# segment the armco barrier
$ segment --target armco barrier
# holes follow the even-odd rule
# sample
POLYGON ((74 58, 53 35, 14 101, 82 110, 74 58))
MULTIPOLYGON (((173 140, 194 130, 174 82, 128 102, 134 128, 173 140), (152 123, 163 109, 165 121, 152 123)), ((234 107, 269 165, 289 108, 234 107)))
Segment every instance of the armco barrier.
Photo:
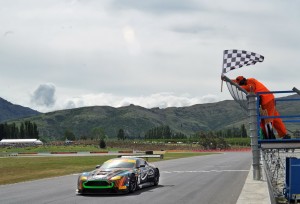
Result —
POLYGON ((129 150, 127 151, 118 151, 118 153, 133 153, 133 151, 129 150))
POLYGON ((18 155, 24 155, 25 154, 30 155, 39 154, 36 152, 19 152, 18 155))
POLYGON ((77 154, 77 152, 51 152, 51 154, 77 154))
POLYGON ((108 151, 93 151, 89 153, 92 154, 99 154, 97 153, 101 154, 104 153, 108 153, 108 151))

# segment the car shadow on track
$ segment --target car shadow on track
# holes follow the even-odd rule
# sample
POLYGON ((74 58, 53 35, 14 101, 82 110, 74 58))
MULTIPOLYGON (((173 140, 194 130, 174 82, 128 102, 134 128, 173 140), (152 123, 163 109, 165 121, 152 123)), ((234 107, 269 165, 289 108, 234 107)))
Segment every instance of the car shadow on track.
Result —
POLYGON ((107 197, 124 196, 134 196, 139 195, 143 193, 152 192, 152 190, 159 188, 172 187, 175 185, 158 185, 156 186, 152 186, 136 190, 136 191, 132 193, 122 194, 89 194, 81 195, 79 196, 92 197, 107 197))

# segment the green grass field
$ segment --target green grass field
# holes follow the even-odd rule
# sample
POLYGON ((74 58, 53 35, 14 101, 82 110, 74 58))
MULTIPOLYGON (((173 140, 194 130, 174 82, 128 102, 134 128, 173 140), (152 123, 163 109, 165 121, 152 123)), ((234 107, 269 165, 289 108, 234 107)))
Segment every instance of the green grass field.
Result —
MULTIPOLYGON (((111 158, 115 158, 115 155, 109 155, 105 156, 74 156, 52 157, 12 157, 0 158, 0 185, 20 182, 39 179, 43 178, 47 178, 65 175, 72 174, 80 173, 84 171, 90 171, 94 169, 97 164, 101 164, 105 161, 111 158)), ((210 154, 212 153, 166 153, 163 160, 175 159, 179 158, 195 156, 201 156, 210 154)), ((157 158, 151 158, 148 162, 161 161, 157 158)))

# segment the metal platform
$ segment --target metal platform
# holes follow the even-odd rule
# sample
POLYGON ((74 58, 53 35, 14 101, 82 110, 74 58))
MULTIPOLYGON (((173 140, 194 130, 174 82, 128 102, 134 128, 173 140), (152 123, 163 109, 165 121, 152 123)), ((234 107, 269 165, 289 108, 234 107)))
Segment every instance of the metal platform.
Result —
POLYGON ((259 144, 261 149, 300 149, 300 139, 271 139, 269 140, 258 140, 258 144, 259 144))

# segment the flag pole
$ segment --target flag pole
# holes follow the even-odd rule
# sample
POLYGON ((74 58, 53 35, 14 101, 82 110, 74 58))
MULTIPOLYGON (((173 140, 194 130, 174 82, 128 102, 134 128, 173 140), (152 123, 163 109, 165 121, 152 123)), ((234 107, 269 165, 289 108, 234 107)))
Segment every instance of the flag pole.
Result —
POLYGON ((221 93, 223 89, 223 82, 224 70, 223 65, 224 67, 224 51, 223 54, 222 65, 221 78, 221 93))
POLYGON ((223 79, 221 79, 221 91, 222 93, 223 83, 223 79))

